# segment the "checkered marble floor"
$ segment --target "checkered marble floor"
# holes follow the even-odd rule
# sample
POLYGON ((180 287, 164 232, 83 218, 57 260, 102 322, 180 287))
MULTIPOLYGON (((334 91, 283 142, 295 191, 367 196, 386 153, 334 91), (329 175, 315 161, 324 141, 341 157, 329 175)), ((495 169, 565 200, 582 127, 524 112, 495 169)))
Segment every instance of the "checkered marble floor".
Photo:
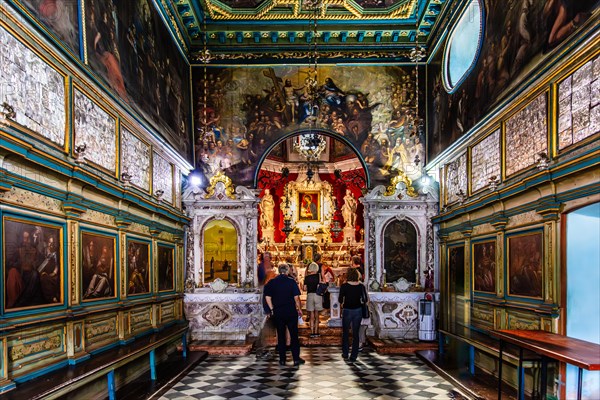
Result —
POLYGON ((373 352, 362 351, 356 363, 347 363, 341 357, 340 349, 333 347, 322 347, 318 348, 301 348, 301 356, 307 363, 296 368, 292 366, 289 351, 287 367, 279 366, 277 356, 267 360, 257 359, 254 354, 241 357, 214 358, 209 357, 167 392, 162 399, 282 399, 407 399, 411 400, 463 398, 452 386, 414 356, 382 355, 373 352))

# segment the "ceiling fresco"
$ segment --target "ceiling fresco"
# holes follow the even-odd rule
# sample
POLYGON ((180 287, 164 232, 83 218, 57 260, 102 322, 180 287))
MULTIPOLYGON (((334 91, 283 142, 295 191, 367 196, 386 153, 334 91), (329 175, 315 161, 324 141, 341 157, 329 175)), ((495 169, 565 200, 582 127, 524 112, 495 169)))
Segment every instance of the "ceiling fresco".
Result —
POLYGON ((370 54, 372 58, 387 58, 378 56, 389 52, 393 53, 389 61, 407 61, 407 53, 417 41, 426 48, 430 38, 448 8, 448 4, 459 2, 450 0, 158 0, 159 7, 180 45, 189 55, 192 63, 201 64, 202 52, 206 47, 215 59, 224 64, 229 60, 238 63, 242 60, 264 60, 270 58, 281 58, 294 59, 304 54, 315 37, 326 59, 363 59, 365 54, 370 54), (316 18, 318 27, 316 31, 310 22, 316 18))

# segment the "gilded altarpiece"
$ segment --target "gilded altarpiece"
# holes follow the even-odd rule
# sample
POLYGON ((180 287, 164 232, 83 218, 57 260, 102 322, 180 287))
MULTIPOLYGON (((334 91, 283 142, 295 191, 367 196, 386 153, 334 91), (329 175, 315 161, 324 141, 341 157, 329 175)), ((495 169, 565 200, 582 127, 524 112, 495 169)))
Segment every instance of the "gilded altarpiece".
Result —
POLYGON ((558 119, 558 148, 562 150, 575 143, 600 132, 600 57, 597 56, 583 65, 571 75, 558 84, 558 108, 559 112, 558 119))
POLYGON ((22 126, 46 139, 52 143, 61 147, 65 147, 66 124, 65 77, 34 52, 25 46, 3 27, 0 27, 0 79, 0 102, 5 102, 14 109, 15 115, 12 119, 22 126))
POLYGON ((150 146, 133 133, 127 128, 121 125, 121 173, 127 173, 130 177, 130 183, 146 191, 150 191, 150 146))
POLYGON ((505 176, 510 176, 520 171, 524 170, 538 162, 541 158, 548 157, 548 135, 547 112, 547 94, 544 92, 536 97, 523 108, 510 117, 505 123, 505 176))
POLYGON ((79 148, 83 149, 83 158, 88 161, 114 174, 116 170, 117 143, 116 118, 110 114, 102 107, 78 89, 74 89, 73 102, 74 143, 75 149, 79 148))

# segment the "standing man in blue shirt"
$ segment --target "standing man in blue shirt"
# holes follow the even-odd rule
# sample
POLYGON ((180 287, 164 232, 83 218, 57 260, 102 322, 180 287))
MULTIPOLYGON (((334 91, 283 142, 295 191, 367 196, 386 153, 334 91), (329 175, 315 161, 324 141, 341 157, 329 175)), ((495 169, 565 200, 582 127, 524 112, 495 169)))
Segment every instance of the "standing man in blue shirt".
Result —
POLYGON ((278 267, 279 276, 269 281, 265 287, 264 291, 265 299, 273 317, 277 327, 278 346, 279 356, 279 364, 283 367, 286 363, 286 328, 290 334, 290 346, 292 354, 294 367, 306 363, 300 356, 300 347, 298 333, 298 318, 302 316, 302 309, 300 299, 300 291, 297 283, 292 278, 288 276, 289 267, 286 263, 282 263, 278 267))

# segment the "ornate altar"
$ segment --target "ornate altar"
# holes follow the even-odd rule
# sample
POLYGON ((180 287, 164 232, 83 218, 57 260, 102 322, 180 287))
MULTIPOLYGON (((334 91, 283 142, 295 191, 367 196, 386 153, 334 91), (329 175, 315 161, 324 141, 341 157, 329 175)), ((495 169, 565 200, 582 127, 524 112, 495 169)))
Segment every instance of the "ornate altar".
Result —
POLYGON ((248 335, 256 335, 264 319, 260 302, 260 295, 256 289, 257 279, 255 272, 257 249, 258 199, 255 193, 240 185, 234 189, 230 179, 221 172, 212 177, 206 192, 199 189, 188 188, 184 194, 183 202, 187 213, 191 220, 187 236, 186 277, 186 292, 184 296, 184 308, 186 316, 190 323, 190 334, 193 339, 228 339, 236 338, 242 340, 248 335), (211 284, 216 281, 228 283, 219 285, 211 284))
POLYGON ((424 295, 425 290, 436 293, 438 272, 434 262, 436 255, 435 236, 431 219, 437 212, 438 198, 436 189, 423 184, 417 189, 412 185, 412 181, 401 172, 392 182, 390 187, 378 186, 359 200, 364 204, 365 232, 365 273, 369 288, 372 307, 371 322, 377 337, 414 338, 418 337, 418 302, 424 295))

